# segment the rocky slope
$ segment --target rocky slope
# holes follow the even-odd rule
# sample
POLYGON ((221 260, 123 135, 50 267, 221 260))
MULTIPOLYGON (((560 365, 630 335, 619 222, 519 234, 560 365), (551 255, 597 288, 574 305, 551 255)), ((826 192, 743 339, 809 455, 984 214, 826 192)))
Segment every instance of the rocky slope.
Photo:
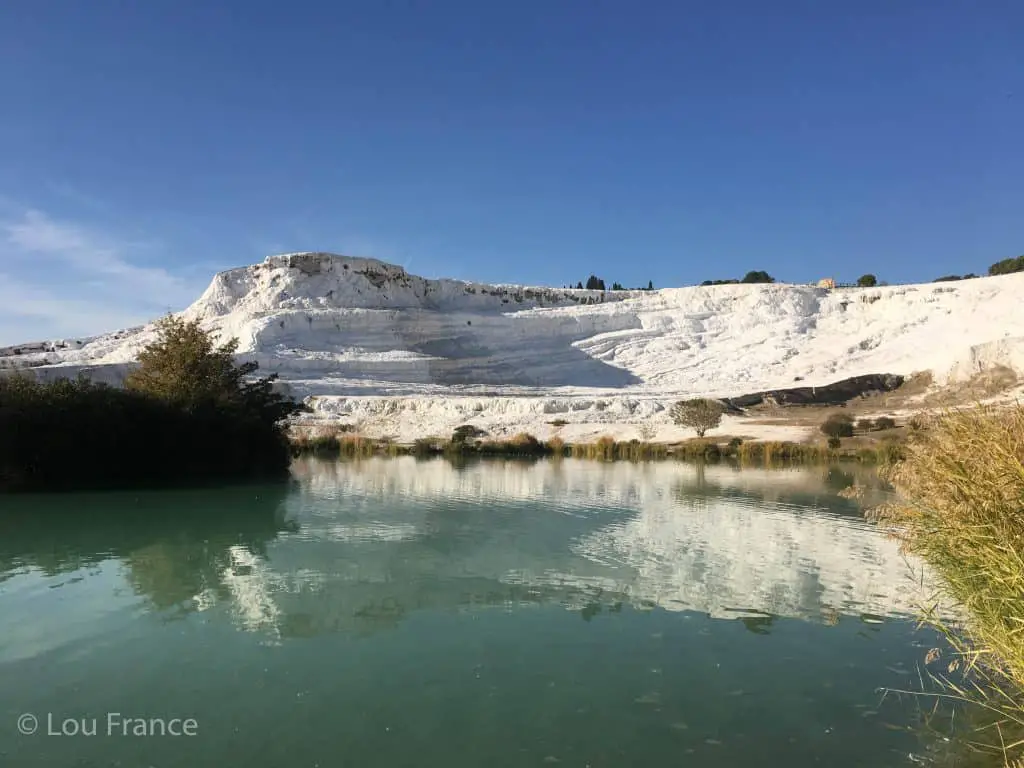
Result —
MULTIPOLYGON (((858 375, 932 372, 940 383, 960 379, 997 364, 1024 372, 1024 274, 948 283, 831 290, 801 285, 738 285, 613 292, 492 285, 422 278, 380 261, 315 253, 270 256, 262 263, 217 274, 204 294, 182 314, 241 341, 242 356, 259 362, 263 371, 276 373, 298 396, 310 397, 322 416, 381 421, 393 416, 421 431, 440 431, 473 415, 499 423, 565 413, 600 421, 656 417, 673 398, 706 394, 723 397, 797 386, 816 387, 858 375)), ((85 372, 104 381, 119 382, 140 349, 154 337, 151 325, 88 339, 50 341, 0 349, 0 368, 29 367, 44 378, 85 372)))

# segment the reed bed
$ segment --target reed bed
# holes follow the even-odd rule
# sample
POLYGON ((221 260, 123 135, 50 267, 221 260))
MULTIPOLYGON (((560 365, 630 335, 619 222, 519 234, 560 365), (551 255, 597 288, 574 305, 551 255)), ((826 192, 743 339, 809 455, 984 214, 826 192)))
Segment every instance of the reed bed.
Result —
POLYGON ((937 695, 972 704, 975 720, 967 746, 1005 765, 1024 766, 1024 408, 1020 404, 1010 407, 982 407, 948 411, 922 421, 903 450, 902 458, 883 469, 883 475, 897 490, 900 500, 871 511, 870 517, 890 530, 908 551, 921 557, 941 578, 945 592, 965 609, 963 622, 950 627, 930 614, 925 618, 949 639, 952 657, 945 657, 938 649, 929 655, 929 672, 944 692, 937 695))

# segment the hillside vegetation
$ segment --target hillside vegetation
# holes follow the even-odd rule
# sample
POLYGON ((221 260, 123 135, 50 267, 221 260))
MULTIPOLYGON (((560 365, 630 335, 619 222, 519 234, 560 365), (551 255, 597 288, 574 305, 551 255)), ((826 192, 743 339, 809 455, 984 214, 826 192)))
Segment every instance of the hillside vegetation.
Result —
POLYGON ((273 391, 271 377, 249 381, 256 364, 235 364, 236 339, 217 348, 212 335, 195 323, 169 317, 159 323, 156 340, 141 352, 139 364, 122 390, 81 378, 43 382, 20 374, 0 379, 0 491, 47 490, 177 484, 218 479, 265 476, 286 473, 290 458, 282 423, 300 407, 273 391))

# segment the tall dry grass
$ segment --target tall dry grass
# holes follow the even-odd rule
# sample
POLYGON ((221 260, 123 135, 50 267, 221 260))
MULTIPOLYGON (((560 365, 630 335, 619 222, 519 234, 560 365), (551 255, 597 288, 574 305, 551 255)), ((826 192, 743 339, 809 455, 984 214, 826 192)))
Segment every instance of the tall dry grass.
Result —
POLYGON ((943 663, 933 675, 953 698, 973 702, 988 716, 971 736, 971 747, 993 755, 1007 765, 1024 766, 1024 408, 1019 404, 1010 408, 986 407, 948 411, 923 421, 903 450, 903 460, 883 469, 883 476, 895 486, 901 500, 873 511, 870 516, 893 531, 906 550, 920 556, 942 579, 946 593, 966 609, 963 626, 950 627, 928 617, 953 643, 954 662, 943 663))

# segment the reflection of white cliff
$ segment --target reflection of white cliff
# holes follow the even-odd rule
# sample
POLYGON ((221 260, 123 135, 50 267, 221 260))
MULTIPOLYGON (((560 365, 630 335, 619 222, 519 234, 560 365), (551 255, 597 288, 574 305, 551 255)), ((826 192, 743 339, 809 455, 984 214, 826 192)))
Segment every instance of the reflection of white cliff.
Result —
POLYGON ((268 571, 267 563, 244 547, 235 545, 229 548, 231 563, 223 571, 222 578, 232 597, 232 608, 241 627, 247 630, 276 630, 281 616, 281 610, 273 597, 275 577, 273 573, 268 571))
POLYGON ((275 540, 264 559, 236 546, 224 577, 240 627, 279 632, 284 622, 304 622, 297 632, 389 626, 411 610, 447 610, 474 605, 511 603, 552 602, 575 608, 604 592, 604 598, 733 617, 740 611, 810 618, 833 612, 906 617, 915 615, 924 595, 896 544, 861 519, 855 502, 836 497, 820 468, 773 472, 665 463, 640 465, 586 462, 484 463, 457 469, 445 461, 369 460, 356 463, 302 463, 298 469, 301 484, 285 503, 299 530, 275 540))
POLYGON ((813 616, 833 608, 842 613, 870 613, 892 616, 913 615, 924 596, 913 579, 910 564, 899 554, 897 545, 870 528, 839 517, 732 499, 711 498, 699 498, 677 507, 662 506, 643 509, 637 517, 587 534, 575 546, 582 555, 623 566, 634 574, 628 582, 616 585, 636 600, 648 601, 669 609, 691 609, 722 616, 740 610, 791 616, 813 616))

